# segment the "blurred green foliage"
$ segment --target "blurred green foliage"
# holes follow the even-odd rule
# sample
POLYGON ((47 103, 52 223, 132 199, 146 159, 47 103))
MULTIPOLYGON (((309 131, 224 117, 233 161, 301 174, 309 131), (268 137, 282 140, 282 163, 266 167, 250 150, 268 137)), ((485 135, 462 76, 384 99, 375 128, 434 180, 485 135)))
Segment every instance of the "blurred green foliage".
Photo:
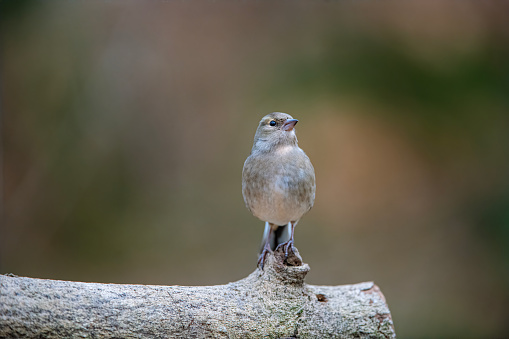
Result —
POLYGON ((284 87, 283 94, 327 97, 332 100, 350 96, 360 97, 364 101, 377 106, 382 105, 385 113, 417 121, 415 127, 422 129, 431 129, 430 133, 459 124, 473 132, 477 130, 477 123, 491 118, 505 121, 505 116, 490 107, 483 111, 479 111, 479 103, 502 107, 509 107, 509 65, 507 61, 509 50, 503 40, 489 43, 481 49, 464 53, 449 51, 442 52, 443 57, 434 62, 425 60, 403 46, 399 45, 395 39, 381 40, 365 34, 345 36, 344 33, 326 39, 326 49, 312 57, 298 55, 288 62, 283 62, 277 68, 279 82, 274 83, 272 90, 284 87))

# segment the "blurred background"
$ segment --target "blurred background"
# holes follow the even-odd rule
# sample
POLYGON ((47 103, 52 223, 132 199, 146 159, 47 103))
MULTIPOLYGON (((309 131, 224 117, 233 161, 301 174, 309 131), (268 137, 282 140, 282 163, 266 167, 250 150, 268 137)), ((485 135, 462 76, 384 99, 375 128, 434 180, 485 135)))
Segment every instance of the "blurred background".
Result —
POLYGON ((336 285, 375 280, 387 298, 399 338, 500 338, 509 336, 509 46, 508 5, 501 2, 439 1, 415 2, 245 2, 31 1, 1 2, 1 88, 3 175, 2 221, 0 239, 0 272, 32 277, 114 283, 201 285, 222 284, 243 278, 254 270, 264 225, 245 208, 241 192, 241 172, 261 116, 274 111, 286 112, 301 120, 297 127, 300 144, 315 165, 317 180, 316 205, 296 228, 296 246, 311 269, 306 281, 311 284, 336 285))

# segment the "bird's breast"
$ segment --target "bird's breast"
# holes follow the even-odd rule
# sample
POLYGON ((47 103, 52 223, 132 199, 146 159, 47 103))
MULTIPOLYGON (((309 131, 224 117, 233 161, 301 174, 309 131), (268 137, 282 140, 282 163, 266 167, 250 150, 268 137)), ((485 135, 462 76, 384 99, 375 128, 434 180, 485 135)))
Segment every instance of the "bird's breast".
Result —
POLYGON ((272 154, 252 155, 246 160, 243 172, 243 193, 246 204, 253 214, 262 220, 271 222, 278 225, 283 225, 291 221, 296 221, 313 206, 315 191, 315 181, 314 170, 309 159, 301 149, 283 149, 272 154))

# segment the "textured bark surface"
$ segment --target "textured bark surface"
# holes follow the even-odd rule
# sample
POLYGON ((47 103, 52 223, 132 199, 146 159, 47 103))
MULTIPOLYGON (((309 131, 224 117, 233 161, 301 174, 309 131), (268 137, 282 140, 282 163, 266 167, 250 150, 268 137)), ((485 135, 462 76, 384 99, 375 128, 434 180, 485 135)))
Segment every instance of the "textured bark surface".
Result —
POLYGON ((284 265, 282 253, 268 254, 264 270, 257 269, 246 278, 226 285, 210 286, 164 286, 105 284, 49 280, 0 275, 0 338, 7 338, 70 338, 247 338, 396 338, 390 312, 383 296, 378 287, 371 282, 339 286, 312 286, 304 283, 304 278, 309 270, 309 265, 290 266, 284 265))

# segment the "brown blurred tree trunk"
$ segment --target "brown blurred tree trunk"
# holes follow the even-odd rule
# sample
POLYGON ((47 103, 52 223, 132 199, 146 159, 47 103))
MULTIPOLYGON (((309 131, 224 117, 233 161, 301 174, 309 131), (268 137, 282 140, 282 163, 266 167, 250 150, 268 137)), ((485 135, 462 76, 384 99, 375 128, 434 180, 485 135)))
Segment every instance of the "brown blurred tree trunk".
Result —
POLYGON ((283 338, 396 338, 389 309, 381 292, 372 282, 339 286, 312 286, 304 283, 304 278, 309 270, 309 265, 288 266, 283 263, 283 255, 279 252, 268 254, 264 270, 257 269, 245 279, 224 285, 195 287, 105 284, 48 280, 0 275, 0 337, 47 338, 78 337, 125 338, 283 338))

